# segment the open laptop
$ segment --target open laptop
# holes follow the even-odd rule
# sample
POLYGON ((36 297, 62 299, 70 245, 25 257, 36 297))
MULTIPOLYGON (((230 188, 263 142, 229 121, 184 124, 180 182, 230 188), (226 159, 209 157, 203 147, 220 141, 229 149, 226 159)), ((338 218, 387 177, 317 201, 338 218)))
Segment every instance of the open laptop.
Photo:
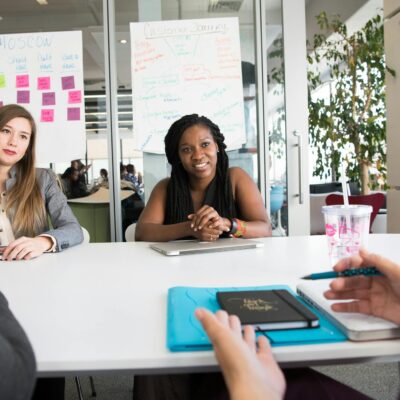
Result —
POLYGON ((330 305, 335 302, 340 302, 340 300, 328 300, 322 295, 329 287, 330 280, 319 280, 317 281, 308 281, 297 285, 297 294, 309 304, 316 309, 321 312, 345 334, 350 340, 357 341, 361 341, 385 339, 400 337, 400 326, 396 324, 377 317, 358 313, 341 313, 332 311, 330 305))
POLYGON ((186 254, 190 254, 210 252, 214 252, 235 250, 250 249, 264 246, 263 242, 247 239, 243 239, 228 238, 224 239, 218 239, 217 241, 209 242, 193 240, 183 241, 179 241, 156 243, 150 245, 151 248, 167 256, 177 256, 186 254))

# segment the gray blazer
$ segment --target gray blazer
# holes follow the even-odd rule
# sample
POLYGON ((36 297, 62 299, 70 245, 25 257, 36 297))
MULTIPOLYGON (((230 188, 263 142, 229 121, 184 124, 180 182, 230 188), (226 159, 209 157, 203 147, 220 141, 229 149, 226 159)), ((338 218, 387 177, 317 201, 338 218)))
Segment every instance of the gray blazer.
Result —
MULTIPOLYGON (((67 199, 59 187, 54 172, 48 169, 36 168, 36 176, 45 204, 47 212, 50 218, 53 229, 49 229, 48 222, 43 226, 41 234, 48 234, 54 237, 57 243, 56 250, 61 251, 71 246, 81 243, 83 240, 83 233, 80 225, 67 203, 67 199)), ((10 173, 11 177, 6 182, 6 190, 9 191, 14 185, 16 181, 16 170, 14 166, 10 173)))

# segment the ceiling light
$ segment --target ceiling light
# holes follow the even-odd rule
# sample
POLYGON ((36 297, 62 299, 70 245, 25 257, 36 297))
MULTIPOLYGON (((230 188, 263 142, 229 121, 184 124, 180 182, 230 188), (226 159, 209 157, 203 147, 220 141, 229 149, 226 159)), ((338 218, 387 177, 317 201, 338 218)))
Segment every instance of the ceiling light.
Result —
POLYGON ((118 41, 122 44, 127 44, 128 41, 126 39, 122 39, 118 41))
POLYGON ((48 4, 47 0, 36 0, 38 4, 43 5, 48 5, 48 4))

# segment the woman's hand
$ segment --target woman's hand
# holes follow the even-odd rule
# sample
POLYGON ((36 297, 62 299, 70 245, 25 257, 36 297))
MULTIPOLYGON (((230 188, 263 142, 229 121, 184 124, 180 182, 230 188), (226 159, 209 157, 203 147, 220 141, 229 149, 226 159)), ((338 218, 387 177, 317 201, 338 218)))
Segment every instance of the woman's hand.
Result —
POLYGON ((191 220, 191 227, 195 232, 203 229, 206 227, 212 229, 216 229, 221 232, 220 235, 224 232, 229 232, 230 228, 230 221, 226 218, 221 217, 216 210, 212 207, 208 205, 204 205, 195 213, 188 216, 189 220, 191 220))
POLYGON ((391 321, 400 324, 400 266, 378 255, 361 250, 358 255, 339 261, 334 268, 335 271, 340 272, 350 268, 356 268, 370 266, 374 266, 385 276, 374 276, 372 277, 360 276, 349 278, 336 278, 330 285, 330 289, 324 294, 327 299, 332 300, 354 300, 349 302, 336 303, 331 306, 333 310, 339 312, 353 312, 371 315, 383 318, 391 321))
POLYGON ((192 227, 191 230, 191 236, 195 236, 198 240, 203 241, 216 241, 223 232, 219 229, 209 228, 210 227, 205 227, 200 230, 195 231, 192 227))
POLYGON ((38 257, 46 251, 50 249, 53 245, 51 238, 44 236, 38 236, 34 238, 26 237, 23 236, 12 242, 5 248, 3 254, 2 259, 7 261, 16 260, 27 260, 38 257))
POLYGON ((220 365, 230 393, 230 398, 234 400, 282 399, 285 391, 285 380, 282 372, 273 357, 268 340, 263 336, 259 336, 257 349, 254 329, 246 325, 242 338, 241 324, 237 316, 230 316, 224 311, 218 311, 215 315, 205 309, 196 309, 196 316, 203 326, 213 345, 216 357, 220 365))

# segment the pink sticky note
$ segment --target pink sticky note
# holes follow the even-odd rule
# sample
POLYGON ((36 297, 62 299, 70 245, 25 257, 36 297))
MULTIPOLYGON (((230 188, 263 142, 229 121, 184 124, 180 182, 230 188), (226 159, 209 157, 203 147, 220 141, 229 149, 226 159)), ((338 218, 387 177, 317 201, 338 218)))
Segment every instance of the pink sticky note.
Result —
POLYGON ((72 104, 73 103, 81 103, 82 96, 81 95, 81 91, 79 90, 75 90, 73 91, 69 91, 68 94, 68 103, 72 104))
POLYGON ((78 107, 72 107, 67 109, 67 120, 70 121, 75 121, 80 120, 80 108, 78 107))
POLYGON ((62 80, 62 89, 64 90, 73 89, 75 88, 74 77, 75 76, 66 76, 61 78, 62 80))
POLYGON ((49 90, 50 88, 50 77, 38 77, 37 82, 37 89, 40 90, 49 90))
POLYGON ((16 78, 16 87, 18 88, 29 87, 29 75, 27 74, 23 74, 25 75, 17 75, 16 78))
POLYGON ((54 110, 52 109, 43 109, 41 110, 41 114, 40 121, 43 122, 53 122, 54 120, 54 110))
POLYGON ((46 105, 55 105, 55 92, 43 92, 42 95, 42 105, 48 106, 46 105))
POLYGON ((30 101, 30 92, 27 90, 20 90, 22 91, 17 91, 17 103, 29 103, 30 101))

